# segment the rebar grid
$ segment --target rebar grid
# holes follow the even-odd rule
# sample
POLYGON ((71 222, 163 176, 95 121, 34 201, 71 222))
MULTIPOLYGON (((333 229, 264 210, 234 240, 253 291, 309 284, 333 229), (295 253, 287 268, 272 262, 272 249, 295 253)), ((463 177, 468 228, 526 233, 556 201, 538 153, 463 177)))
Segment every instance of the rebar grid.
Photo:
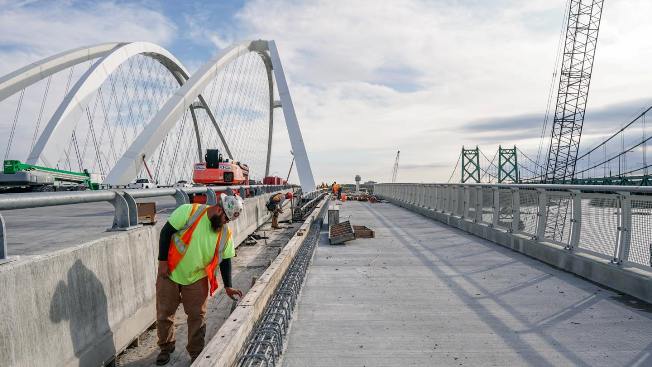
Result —
POLYGON ((241 351, 242 355, 239 359, 237 365, 241 367, 268 366, 275 366, 283 350, 284 338, 288 331, 293 311, 315 248, 318 242, 322 221, 320 217, 311 225, 305 241, 301 246, 296 254, 274 294, 268 303, 260 320, 250 335, 249 339, 241 351))

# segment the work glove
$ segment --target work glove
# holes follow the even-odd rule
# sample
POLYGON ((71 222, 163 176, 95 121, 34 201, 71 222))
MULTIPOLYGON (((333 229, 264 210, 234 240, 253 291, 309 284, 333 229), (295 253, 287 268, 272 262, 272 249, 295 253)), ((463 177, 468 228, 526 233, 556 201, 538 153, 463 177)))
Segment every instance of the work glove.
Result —
POLYGON ((235 288, 225 287, 225 291, 228 297, 232 299, 232 300, 236 300, 236 296, 241 299, 243 296, 243 292, 238 289, 235 288))

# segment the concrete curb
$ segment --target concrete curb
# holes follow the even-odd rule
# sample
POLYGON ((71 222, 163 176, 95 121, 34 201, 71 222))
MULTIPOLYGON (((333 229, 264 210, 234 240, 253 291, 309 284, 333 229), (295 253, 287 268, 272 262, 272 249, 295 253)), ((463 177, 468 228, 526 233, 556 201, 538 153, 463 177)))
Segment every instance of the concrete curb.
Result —
POLYGON ((590 254, 579 252, 571 252, 555 244, 535 241, 523 235, 511 233, 469 220, 400 201, 391 198, 383 197, 388 202, 459 229, 526 255, 599 284, 640 299, 652 304, 652 269, 648 271, 640 268, 614 264, 606 260, 590 254))
POLYGON ((305 240, 311 225, 323 212, 328 199, 324 198, 316 207, 297 232, 256 282, 222 326, 197 359, 191 366, 196 367, 231 366, 237 361, 238 355, 245 344, 256 323, 261 316, 267 303, 272 296, 298 250, 305 240))
MULTIPOLYGON (((114 232, 108 236, 44 255, 22 256, 16 261, 0 266, 0 287, 5 295, 0 303, 0 366, 72 365, 77 366, 103 365, 130 344, 155 321, 155 286, 159 231, 164 221, 155 226, 138 228, 124 232, 114 232)), ((271 193, 245 200, 245 210, 232 226, 236 234, 234 241, 237 246, 271 217, 265 206, 271 193)))

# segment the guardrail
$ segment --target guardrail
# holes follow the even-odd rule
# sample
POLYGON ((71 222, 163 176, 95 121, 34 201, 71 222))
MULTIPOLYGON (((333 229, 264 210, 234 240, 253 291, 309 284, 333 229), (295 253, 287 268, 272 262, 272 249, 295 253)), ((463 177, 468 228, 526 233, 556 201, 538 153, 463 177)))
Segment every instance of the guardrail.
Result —
POLYGON ((377 195, 516 234, 524 235, 535 241, 556 244, 571 252, 585 252, 608 260, 615 264, 625 264, 648 269, 652 264, 652 187, 603 186, 583 185, 552 185, 536 184, 528 185, 506 184, 376 184, 374 190, 377 195))
MULTIPOLYGON (((217 204, 217 193, 230 193, 238 191, 241 197, 245 197, 248 189, 250 197, 266 193, 288 189, 297 187, 292 185, 253 185, 251 186, 210 186, 179 188, 134 189, 116 190, 106 190, 82 192, 55 192, 33 193, 5 194, 0 195, 0 210, 9 210, 55 206, 86 203, 105 202, 111 203, 114 208, 114 216, 111 230, 129 230, 138 227, 138 215, 136 203, 136 199, 171 196, 175 198, 177 205, 190 203, 190 195, 197 194, 205 194, 207 198, 206 203, 210 205, 217 204)), ((7 231, 4 219, 0 213, 0 264, 8 260, 7 239, 7 231)))

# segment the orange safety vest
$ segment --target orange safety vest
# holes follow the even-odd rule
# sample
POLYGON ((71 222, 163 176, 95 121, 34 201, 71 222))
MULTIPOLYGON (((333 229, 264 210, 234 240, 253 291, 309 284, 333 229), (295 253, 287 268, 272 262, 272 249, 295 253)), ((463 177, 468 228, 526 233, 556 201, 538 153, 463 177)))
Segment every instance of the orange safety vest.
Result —
MULTIPOLYGON (((168 255, 168 265, 170 273, 172 273, 186 253, 192 238, 193 233, 201 219, 208 209, 207 205, 193 204, 189 218, 184 227, 176 232, 172 237, 168 255)), ((205 271, 208 277, 210 286, 210 295, 212 296, 218 287, 218 283, 215 271, 220 262, 220 257, 223 249, 229 237, 228 233, 229 231, 227 226, 223 225, 218 235, 214 256, 210 263, 205 267, 205 271)))

